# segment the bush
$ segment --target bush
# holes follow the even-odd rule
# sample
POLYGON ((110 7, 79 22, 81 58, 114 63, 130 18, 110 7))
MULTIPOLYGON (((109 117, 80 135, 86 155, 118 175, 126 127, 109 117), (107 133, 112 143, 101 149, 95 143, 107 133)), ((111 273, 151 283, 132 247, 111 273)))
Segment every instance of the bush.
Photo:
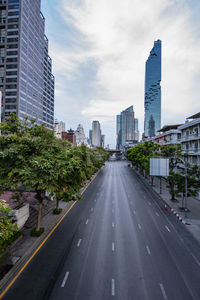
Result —
POLYGON ((62 212, 62 208, 57 208, 59 209, 55 208, 53 211, 53 214, 57 215, 61 213, 62 212))
POLYGON ((36 229, 37 228, 33 228, 30 233, 31 236, 34 237, 38 237, 44 232, 44 228, 41 227, 38 232, 36 229))

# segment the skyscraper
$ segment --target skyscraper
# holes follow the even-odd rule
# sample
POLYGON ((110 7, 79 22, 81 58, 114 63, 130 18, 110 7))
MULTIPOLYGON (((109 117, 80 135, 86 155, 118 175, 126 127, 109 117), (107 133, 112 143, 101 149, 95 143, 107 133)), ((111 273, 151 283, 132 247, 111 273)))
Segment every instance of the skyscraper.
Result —
POLYGON ((100 125, 99 121, 93 121, 92 124, 92 142, 93 146, 97 146, 97 147, 101 146, 101 132, 100 125))
POLYGON ((120 115, 117 115, 116 123, 117 143, 117 147, 115 148, 119 149, 124 148, 127 143, 131 143, 136 140, 135 135, 135 125, 138 126, 138 120, 136 119, 135 118, 134 114, 133 105, 132 105, 120 113, 120 115))
POLYGON ((161 129, 161 88, 160 84, 161 80, 161 40, 154 41, 154 45, 146 62, 145 77, 145 107, 144 130, 144 137, 151 137, 157 134, 157 130, 161 129))
POLYGON ((12 112, 16 113, 21 120, 25 116, 32 118, 37 119, 37 123, 44 123, 47 128, 53 129, 54 117, 54 77, 52 74, 52 62, 48 52, 48 40, 45 34, 45 19, 41 12, 41 0, 0 0, 0 7, 1 12, 0 17, 0 29, 1 33, 0 42, 0 91, 2 91, 2 100, 3 104, 2 111, 2 119, 5 119, 12 112))

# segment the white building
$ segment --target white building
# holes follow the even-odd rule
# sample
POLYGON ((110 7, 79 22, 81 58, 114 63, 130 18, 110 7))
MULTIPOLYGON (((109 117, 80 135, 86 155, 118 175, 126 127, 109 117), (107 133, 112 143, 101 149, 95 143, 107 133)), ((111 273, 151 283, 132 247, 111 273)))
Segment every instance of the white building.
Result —
POLYGON ((200 165, 200 112, 187 118, 186 122, 178 128, 181 132, 181 137, 182 153, 183 155, 187 155, 189 164, 196 164, 200 165))
POLYGON ((77 146, 80 146, 82 144, 87 144, 87 140, 85 135, 83 126, 80 124, 79 124, 76 131, 75 130, 76 140, 77 146))
POLYGON ((181 144, 181 131, 179 128, 180 125, 183 125, 181 124, 175 124, 171 125, 167 125, 157 131, 161 133, 157 135, 152 138, 152 140, 156 143, 160 144, 161 145, 169 145, 171 144, 176 145, 181 144))
POLYGON ((65 123, 63 121, 59 121, 56 119, 55 118, 54 125, 54 134, 57 138, 61 138, 61 133, 64 132, 65 132, 65 123))

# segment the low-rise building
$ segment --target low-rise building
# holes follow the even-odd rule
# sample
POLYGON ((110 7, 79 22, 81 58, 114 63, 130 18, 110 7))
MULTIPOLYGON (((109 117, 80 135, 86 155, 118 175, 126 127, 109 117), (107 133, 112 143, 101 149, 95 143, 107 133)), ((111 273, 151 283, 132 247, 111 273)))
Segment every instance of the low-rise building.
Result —
POLYGON ((69 141, 73 146, 76 146, 76 136, 73 130, 71 129, 66 132, 62 132, 61 135, 62 139, 65 140, 69 141))
POLYGON ((200 112, 187 118, 185 124, 182 125, 178 128, 181 132, 181 137, 182 153, 183 155, 187 155, 189 164, 196 164, 200 165, 200 112))
POLYGON ((169 145, 171 144, 176 145, 181 144, 181 131, 179 128, 180 125, 183 125, 181 124, 174 124, 172 125, 166 125, 159 130, 157 131, 161 134, 157 134, 159 135, 153 137, 152 140, 156 143, 160 144, 161 145, 169 145))

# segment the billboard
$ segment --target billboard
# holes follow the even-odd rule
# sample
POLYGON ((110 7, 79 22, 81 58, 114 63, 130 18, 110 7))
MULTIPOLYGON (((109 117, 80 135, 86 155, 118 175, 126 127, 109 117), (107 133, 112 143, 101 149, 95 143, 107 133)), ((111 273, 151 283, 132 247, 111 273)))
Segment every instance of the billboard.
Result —
POLYGON ((151 157, 150 160, 150 175, 153 176, 161 176, 165 177, 169 176, 169 158, 153 157, 151 157))

